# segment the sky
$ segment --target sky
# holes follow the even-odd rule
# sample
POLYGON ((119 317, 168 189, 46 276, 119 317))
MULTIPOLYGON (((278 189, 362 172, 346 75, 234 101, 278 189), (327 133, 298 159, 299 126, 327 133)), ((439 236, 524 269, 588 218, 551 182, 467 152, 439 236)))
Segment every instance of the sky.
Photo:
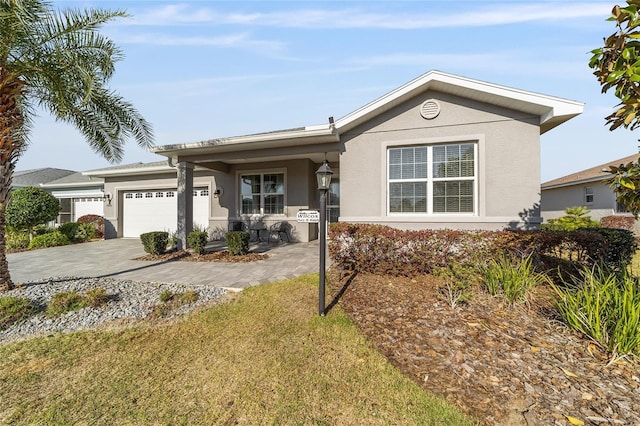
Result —
MULTIPOLYGON (((118 64, 109 86, 131 102, 153 126, 156 145, 183 143, 327 123, 329 115, 337 119, 432 69, 519 89, 584 102, 584 113, 541 136, 541 182, 636 153, 640 134, 623 129, 609 131, 604 119, 618 103, 612 91, 604 95, 588 64, 590 51, 603 45, 603 38, 615 32, 614 23, 606 21, 615 2, 555 0, 541 1, 397 1, 189 1, 53 1, 54 8, 83 8, 125 9, 130 16, 107 24, 101 30, 121 48, 125 56, 118 64)), ((45 111, 38 111, 28 149, 18 161, 17 170, 52 167, 83 171, 112 165, 90 149, 78 131, 68 124, 58 123, 45 111)), ((121 164, 156 161, 164 159, 129 142, 121 164)))

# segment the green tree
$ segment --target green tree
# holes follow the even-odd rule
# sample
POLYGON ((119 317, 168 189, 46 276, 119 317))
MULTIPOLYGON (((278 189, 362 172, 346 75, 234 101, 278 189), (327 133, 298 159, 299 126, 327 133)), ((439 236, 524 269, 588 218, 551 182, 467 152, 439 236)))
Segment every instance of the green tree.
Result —
POLYGON ((28 230, 31 239, 33 236, 33 227, 55 220, 60 210, 60 205, 58 200, 51 194, 37 187, 24 187, 11 192, 9 202, 6 208, 5 214, 6 224, 18 230, 28 230))
POLYGON ((112 41, 99 33, 100 26, 114 19, 126 16, 124 11, 110 11, 99 9, 86 9, 82 11, 71 9, 56 11, 50 2, 43 0, 0 0, 0 290, 12 288, 5 252, 5 211, 16 162, 27 147, 28 136, 36 106, 48 110, 60 121, 69 123, 77 127, 95 151, 111 161, 120 161, 125 143, 132 136, 141 147, 153 146, 151 126, 132 105, 106 85, 115 71, 115 63, 122 58, 122 52, 112 41))
MULTIPOLYGON (((614 6, 611 17, 607 19, 616 23, 616 31, 604 40, 604 46, 593 50, 589 65, 593 70, 601 86, 603 94, 615 87, 615 95, 620 101, 614 112, 605 118, 612 131, 620 127, 627 128, 633 130, 640 127, 640 33, 638 29, 640 25, 639 0, 627 0, 627 6, 614 6)), ((616 193, 618 202, 623 203, 632 214, 637 218, 640 213, 640 162, 634 162, 610 167, 609 172, 612 176, 607 180, 609 185, 616 193)))

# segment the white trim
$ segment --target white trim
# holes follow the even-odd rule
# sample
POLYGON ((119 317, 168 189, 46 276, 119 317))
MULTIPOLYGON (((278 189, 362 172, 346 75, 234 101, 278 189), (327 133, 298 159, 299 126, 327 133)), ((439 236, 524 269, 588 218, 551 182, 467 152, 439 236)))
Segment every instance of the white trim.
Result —
POLYGON ((399 218, 415 216, 427 220, 437 216, 450 215, 458 217, 462 216, 466 218, 473 217, 480 217, 480 197, 480 177, 479 157, 484 158, 484 135, 474 134, 472 135, 460 135, 452 137, 421 138, 387 141, 382 143, 383 154, 382 169, 385 173, 381 173, 383 181, 382 202, 386 209, 386 217, 399 218), (473 212, 447 213, 439 213, 433 212, 433 156, 432 152, 434 146, 466 144, 464 143, 474 144, 474 178, 463 178, 459 180, 473 180, 473 212), (389 153, 390 149, 417 146, 428 146, 427 178, 419 181, 427 181, 427 213, 415 213, 391 212, 389 200, 389 153))
POLYGON ((418 223, 426 225, 430 223, 466 223, 481 223, 485 222, 490 223, 508 223, 513 222, 524 223, 521 217, 485 217, 465 215, 432 215, 427 217, 426 215, 418 215, 370 217, 340 217, 340 222, 361 223, 373 223, 377 222, 392 223, 418 223))
MULTIPOLYGON (((288 183, 287 168, 262 168, 256 169, 236 170, 236 194, 237 198, 236 209, 236 217, 264 218, 265 217, 276 217, 281 218, 287 216, 288 208, 288 183), (264 193, 261 192, 261 205, 260 207, 261 213, 257 214, 246 214, 242 213, 241 175, 261 175, 261 182, 264 174, 283 174, 284 178, 284 197, 283 214, 263 214, 263 209, 264 193)), ((263 190, 261 183, 261 191, 263 190)))

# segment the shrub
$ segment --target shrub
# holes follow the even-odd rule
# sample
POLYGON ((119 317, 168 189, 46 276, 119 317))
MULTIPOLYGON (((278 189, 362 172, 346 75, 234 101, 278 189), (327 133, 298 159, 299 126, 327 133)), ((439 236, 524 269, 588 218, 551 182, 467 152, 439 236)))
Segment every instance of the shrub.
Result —
POLYGON ((30 316, 35 311, 35 307, 33 305, 28 299, 22 297, 7 296, 3 297, 0 297, 0 331, 10 326, 14 323, 30 316))
POLYGON ((601 227, 608 228, 624 229, 632 232, 636 221, 634 217, 630 216, 622 215, 614 215, 601 218, 600 223, 601 227))
POLYGON ((587 214, 590 212, 585 206, 581 206, 577 207, 569 207, 565 209, 565 215, 557 219, 551 219, 547 221, 547 223, 542 225, 543 229, 552 230, 562 230, 569 231, 581 228, 594 227, 598 227, 599 223, 591 219, 591 217, 587 214))
POLYGON ((170 290, 164 290, 159 296, 159 300, 164 303, 168 302, 173 299, 174 295, 174 293, 170 290))
POLYGON ((88 214, 90 215, 84 215, 78 218, 77 221, 79 223, 86 223, 91 224, 94 228, 96 232, 95 237, 100 238, 104 237, 105 226, 105 222, 103 217, 98 215, 88 214))
POLYGON ((7 231, 5 237, 6 248, 9 250, 25 249, 29 247, 29 233, 22 231, 7 231))
POLYGON ((178 300, 179 300, 181 304, 186 304, 195 303, 199 298, 199 293, 193 290, 188 290, 178 295, 178 300))
POLYGON ((595 228, 588 231, 601 235, 607 242, 601 247, 600 251, 602 261, 609 267, 613 269, 623 269, 630 264, 638 248, 636 239, 633 232, 625 229, 601 228, 595 228))
POLYGON ((206 231, 194 230, 188 234, 187 239, 188 247, 195 253, 199 255, 203 253, 208 240, 208 234, 206 231))
POLYGON ((530 289, 537 285, 548 282, 546 275, 535 272, 533 267, 532 260, 530 256, 523 259, 514 259, 502 254, 498 259, 491 259, 488 264, 483 269, 483 275, 485 284, 487 289, 491 295, 495 295, 502 294, 509 303, 512 304, 525 300, 530 289))
POLYGON ((64 235, 71 241, 75 241, 76 239, 76 235, 80 225, 78 223, 74 222, 70 222, 62 224, 57 228, 58 232, 64 235))
POLYGON ((76 240, 80 242, 85 242, 90 240, 96 238, 97 234, 96 230, 93 224, 89 223, 79 223, 79 227, 76 233, 76 240))
POLYGON ((33 238, 29 244, 29 248, 40 248, 60 246, 67 245, 71 243, 67 236, 59 232, 54 232, 46 234, 40 235, 33 238))
POLYGON ((225 235, 225 239, 229 253, 234 256, 239 255, 244 255, 248 253, 249 249, 249 244, 250 234, 245 231, 230 231, 225 235))
POLYGON ((640 289, 637 279, 625 273, 620 274, 598 267, 583 269, 581 277, 570 282, 565 282, 563 287, 553 285, 556 295, 556 304, 561 316, 567 325, 591 338, 611 353, 614 357, 631 353, 640 356, 640 289))
POLYGON ((146 253, 158 255, 163 254, 166 250, 168 244, 168 240, 169 234, 165 231, 153 231, 155 232, 144 233, 140 235, 140 238, 146 253))
POLYGON ((96 232, 94 226, 89 223, 70 222, 62 224, 58 227, 58 231, 66 236, 70 241, 75 242, 84 242, 88 241, 96 236, 96 232))

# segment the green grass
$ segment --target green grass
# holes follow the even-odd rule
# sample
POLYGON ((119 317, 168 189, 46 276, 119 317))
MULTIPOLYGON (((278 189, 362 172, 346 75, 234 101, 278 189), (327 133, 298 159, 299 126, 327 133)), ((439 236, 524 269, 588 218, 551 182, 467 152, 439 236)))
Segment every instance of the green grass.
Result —
POLYGON ((338 308, 323 318, 317 316, 317 275, 255 287, 244 291, 235 300, 192 314, 178 321, 159 326, 146 325, 110 332, 84 332, 40 338, 0 347, 0 423, 21 424, 228 424, 410 424, 455 425, 472 423, 454 407, 426 392, 394 368, 378 353, 338 308))

